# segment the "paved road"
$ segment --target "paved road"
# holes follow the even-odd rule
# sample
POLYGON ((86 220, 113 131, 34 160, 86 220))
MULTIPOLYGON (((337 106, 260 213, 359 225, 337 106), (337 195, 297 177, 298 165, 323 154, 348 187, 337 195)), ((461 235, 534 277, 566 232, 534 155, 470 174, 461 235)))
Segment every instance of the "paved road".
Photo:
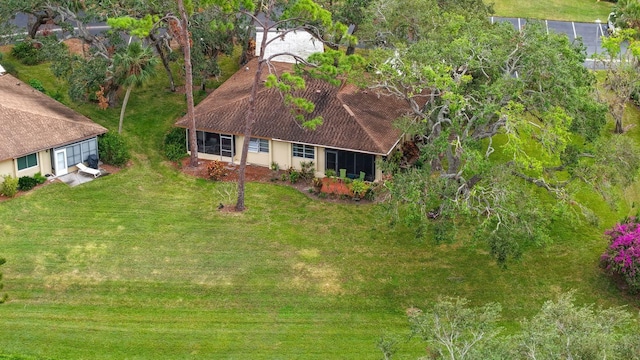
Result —
MULTIPOLYGON (((601 37, 606 35, 606 18, 599 23, 594 21, 593 23, 571 22, 561 21, 543 20, 548 32, 553 31, 562 34, 566 34, 571 42, 581 37, 583 44, 586 46, 587 58, 584 65, 592 68, 594 64, 591 58, 594 53, 602 52, 601 41, 601 37)), ((510 22, 516 29, 520 29, 525 25, 527 20, 522 18, 514 18, 492 17, 491 22, 510 22)), ((596 63, 595 69, 603 68, 602 64, 596 63)))
MULTIPOLYGON (((544 20, 543 21, 548 31, 554 31, 558 33, 566 34, 572 42, 578 38, 582 39, 583 43, 586 47, 587 59, 584 66, 593 67, 593 62, 590 57, 595 53, 602 51, 601 42, 601 37, 606 35, 606 19, 602 19, 600 23, 596 22, 590 23, 573 22, 544 20)), ((491 17, 492 23, 497 22, 510 22, 517 30, 526 24, 527 20, 522 18, 491 17)), ((27 18, 26 14, 18 14, 13 22, 22 28, 26 28, 27 18)), ((90 24, 91 32, 95 34, 109 27, 104 24, 90 24)), ((601 68, 603 64, 596 64, 596 68, 601 68)), ((61 31, 58 29, 53 29, 53 31, 61 31)), ((126 39, 130 42, 132 39, 126 39)))

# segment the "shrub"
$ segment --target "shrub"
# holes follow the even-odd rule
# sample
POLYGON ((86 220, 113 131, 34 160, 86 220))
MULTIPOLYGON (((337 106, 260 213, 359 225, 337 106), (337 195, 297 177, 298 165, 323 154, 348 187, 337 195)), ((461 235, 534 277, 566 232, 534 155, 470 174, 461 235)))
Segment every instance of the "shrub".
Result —
POLYGON ((105 163, 120 167, 125 165, 130 159, 130 153, 127 145, 124 139, 119 133, 109 132, 99 137, 98 136, 99 158, 105 163))
POLYGON ((56 91, 47 91, 47 94, 52 98, 57 101, 61 102, 63 100, 64 96, 63 92, 59 89, 54 90, 56 91))
POLYGON ((609 238, 610 243, 607 249, 601 257, 601 265, 609 274, 621 276, 629 287, 630 293, 637 293, 640 289, 640 224, 637 218, 633 217, 622 223, 617 224, 611 229, 605 232, 605 236, 609 238))
POLYGON ((291 167, 287 170, 285 179, 288 179, 293 184, 297 183, 301 176, 301 174, 299 171, 292 167, 291 167))
POLYGON ((318 192, 320 191, 323 185, 323 182, 321 178, 314 178, 312 182, 314 187, 315 188, 316 188, 318 192))
POLYGON ((312 161, 304 161, 300 163, 301 169, 299 173, 299 177, 304 180, 308 181, 313 179, 315 176, 315 171, 314 162, 312 161))
POLYGON ((0 192, 4 195, 9 197, 13 197, 17 194, 18 190, 18 179, 9 175, 8 176, 4 176, 4 180, 2 184, 0 184, 0 192))
POLYGON ((36 65, 44 61, 44 57, 43 55, 36 46, 36 44, 30 40, 25 40, 15 44, 12 50, 11 49, 11 54, 23 64, 26 65, 36 65))
POLYGON ((23 191, 27 191, 33 189, 37 184, 38 186, 38 182, 35 178, 27 176, 24 176, 19 178, 18 183, 18 188, 23 191))
POLYGON ((325 172, 325 176, 328 177, 335 177, 336 175, 336 171, 332 169, 327 169, 325 172))
POLYGON ((37 79, 30 79, 29 81, 29 85, 35 89, 39 91, 44 93, 46 92, 44 87, 41 81, 37 79))
POLYGON ((2 65, 6 72, 14 76, 14 77, 18 77, 18 71, 13 63, 5 62, 7 63, 3 63, 2 65))
POLYGON ((187 156, 186 137, 186 133, 184 129, 180 128, 174 128, 165 135, 164 144, 165 156, 171 161, 177 162, 187 156))
POLYGON ((355 197, 360 198, 364 197, 365 195, 368 191, 370 186, 362 180, 356 179, 351 184, 350 188, 352 192, 353 192, 355 197))
POLYGON ((210 179, 216 181, 220 180, 224 177, 228 175, 228 170, 224 162, 216 160, 212 160, 207 167, 207 174, 210 179))
POLYGON ((39 172, 34 175, 34 179, 36 180, 38 184, 44 184, 42 183, 46 182, 46 177, 44 176, 39 172))

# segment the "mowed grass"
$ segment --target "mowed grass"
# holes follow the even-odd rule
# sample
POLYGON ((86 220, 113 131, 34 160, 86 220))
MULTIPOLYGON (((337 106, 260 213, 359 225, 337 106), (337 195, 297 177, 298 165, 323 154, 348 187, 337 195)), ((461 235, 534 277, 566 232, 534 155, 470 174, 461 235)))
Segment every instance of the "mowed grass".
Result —
MULTIPOLYGON (((629 199, 613 212, 595 195, 590 201, 605 220, 597 227, 580 224, 555 223, 554 245, 528 249, 523 258, 502 269, 491 259, 484 244, 462 241, 438 245, 429 240, 416 240, 413 229, 390 226, 380 206, 367 204, 338 204, 313 200, 296 190, 277 184, 248 184, 246 212, 239 214, 217 211, 218 203, 231 204, 234 199, 234 184, 210 182, 185 176, 164 162, 159 152, 162 136, 183 110, 182 95, 166 93, 162 75, 154 83, 133 93, 125 121, 125 135, 135 149, 134 166, 74 188, 55 183, 0 205, 0 255, 8 260, 2 268, 8 302, 0 306, 0 353, 59 359, 335 359, 380 359, 376 344, 382 334, 408 334, 405 309, 425 306, 440 296, 463 296, 475 306, 495 301, 503 304, 503 324, 508 332, 517 328, 519 320, 537 312, 544 301, 575 288, 578 301, 606 306, 630 305, 635 310, 640 302, 622 295, 598 269, 598 259, 606 244, 600 233, 617 219, 632 212, 636 190, 629 189, 629 199)), ((117 123, 118 109, 99 111, 86 104, 76 108, 113 130, 117 123)), ((424 345, 414 341, 399 349, 412 359, 424 354, 424 345)))
POLYGON ((611 2, 591 0, 543 0, 533 1, 511 0, 485 0, 486 3, 494 3, 495 16, 555 20, 586 22, 595 22, 597 18, 605 23, 609 13, 612 11, 613 4, 611 2))

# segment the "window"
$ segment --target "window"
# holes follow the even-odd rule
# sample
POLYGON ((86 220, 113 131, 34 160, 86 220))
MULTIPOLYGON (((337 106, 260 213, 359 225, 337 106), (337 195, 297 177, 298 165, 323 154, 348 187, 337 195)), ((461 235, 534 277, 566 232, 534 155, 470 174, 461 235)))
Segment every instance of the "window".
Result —
MULTIPOLYGON (((216 133, 212 133, 201 131, 197 131, 196 134, 198 150, 198 153, 227 156, 233 156, 230 154, 235 154, 235 138, 233 135, 229 135, 216 133)), ((190 150, 188 140, 187 142, 187 150, 190 150)), ((187 139, 189 134, 187 129, 187 139)))
POLYGON ((304 158, 313 159, 315 158, 314 153, 314 147, 309 145, 299 144, 294 143, 293 146, 293 156, 296 157, 304 158))
POLYGON ((68 166, 72 166, 82 162, 86 161, 89 155, 98 155, 97 148, 97 138, 93 138, 87 140, 69 145, 65 147, 67 158, 67 162, 68 166))
POLYGON ((34 153, 29 155, 21 157, 17 159, 18 165, 18 170, 22 170, 33 167, 38 165, 37 157, 37 153, 34 153))
POLYGON ((249 151, 252 152, 257 152, 268 153, 269 151, 269 141, 266 139, 251 138, 250 140, 249 147, 249 151))

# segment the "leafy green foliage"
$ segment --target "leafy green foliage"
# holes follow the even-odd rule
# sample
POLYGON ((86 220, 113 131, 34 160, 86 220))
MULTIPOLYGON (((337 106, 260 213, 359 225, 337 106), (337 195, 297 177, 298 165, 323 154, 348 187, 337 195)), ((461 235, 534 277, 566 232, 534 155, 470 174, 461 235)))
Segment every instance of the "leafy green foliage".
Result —
POLYGON ((124 138, 119 134, 112 132, 107 132, 107 133, 98 137, 98 147, 100 159, 105 163, 120 167, 126 165, 131 158, 128 146, 124 138))
POLYGON ((350 185, 350 188, 354 195, 354 196, 359 197, 364 197, 367 192, 368 192, 370 187, 369 184, 364 181, 359 179, 355 179, 350 185))
POLYGON ((174 161, 179 161, 187 156, 186 137, 186 133, 184 129, 174 127, 165 135, 164 140, 164 151, 165 155, 169 160, 174 161))
POLYGON ((118 129, 118 133, 122 132, 124 116, 129 97, 133 88, 142 85, 155 75, 155 70, 159 61, 150 48, 144 46, 139 42, 133 42, 127 48, 125 52, 115 53, 113 60, 113 65, 115 69, 116 77, 122 85, 127 86, 125 97, 122 105, 118 129))
POLYGON ((0 185, 0 193, 8 197, 13 197, 17 194, 18 190, 18 178, 13 177, 9 175, 3 177, 3 181, 0 185))
MULTIPOLYGON (((620 308, 596 309, 592 306, 575 306, 572 292, 558 296, 558 300, 545 302, 540 311, 531 319, 522 321, 521 326, 522 330, 514 335, 508 335, 497 325, 500 319, 501 307, 497 302, 478 307, 470 307, 467 299, 455 298, 441 298, 426 311, 415 308, 408 309, 408 315, 413 335, 418 337, 428 344, 427 351, 428 358, 437 359, 602 359, 639 359, 640 355, 636 351, 640 346, 640 337, 635 333, 639 330, 637 323, 633 321, 630 313, 620 308)), ((381 349, 390 359, 398 347, 397 341, 392 344, 382 344, 381 349)))
POLYGON ((615 15, 616 13, 615 25, 622 28, 635 29, 640 33, 640 3, 635 0, 618 0, 614 9, 615 15))
POLYGON ((29 176, 23 176, 19 178, 18 182, 18 186, 19 190, 25 191, 29 191, 37 185, 38 185, 38 181, 34 178, 29 176))
POLYGON ((501 306, 497 304, 488 304, 479 308, 469 308, 467 299, 453 298, 443 298, 434 304, 432 308, 424 312, 415 308, 408 311, 409 321, 411 325, 412 334, 419 337, 429 344, 430 355, 437 359, 483 359, 490 358, 491 354, 495 353, 494 343, 499 334, 500 330, 497 324, 500 318, 501 306))
POLYGON ((640 86, 640 71, 638 67, 638 62, 640 59, 640 40, 636 39, 640 30, 631 28, 618 31, 610 36, 602 38, 602 46, 605 51, 605 66, 607 75, 604 82, 605 86, 610 92, 612 96, 605 97, 612 115, 615 121, 615 132, 619 134, 624 133, 623 120, 627 103, 634 93, 640 86))
POLYGON ((47 178, 44 176, 39 172, 32 177, 36 180, 37 184, 41 184, 45 183, 47 178))
POLYGON ((44 61, 45 59, 44 55, 35 44, 35 42, 31 40, 25 40, 15 44, 11 51, 11 54, 22 63, 26 65, 35 65, 40 63, 44 61))
POLYGON ((45 93, 46 91, 41 81, 37 79, 32 79, 30 80, 29 81, 29 85, 35 89, 41 92, 45 93))
MULTIPOLYGON (((389 50, 373 49, 367 76, 373 79, 372 86, 408 102, 413 112, 399 121, 399 127, 413 138, 420 155, 410 163, 388 163, 386 170, 393 173, 391 216, 419 230, 429 228, 430 214, 443 220, 456 221, 466 217, 476 225, 474 238, 487 242, 498 262, 503 263, 509 258, 518 256, 529 246, 549 243, 550 214, 573 216, 570 211, 554 211, 575 203, 575 196, 586 181, 575 173, 568 179, 564 159, 578 160, 575 155, 597 156, 593 151, 606 121, 606 108, 595 99, 595 78, 583 65, 585 55, 583 46, 553 33, 548 34, 542 24, 531 21, 520 31, 515 31, 510 24, 491 24, 485 14, 490 10, 480 2, 471 0, 461 7, 433 0, 420 0, 421 13, 411 12, 414 7, 403 0, 395 0, 377 9, 381 12, 371 19, 371 27, 385 36, 377 43, 389 50), (543 188, 557 203, 547 206, 535 192, 543 188), (410 171, 400 170, 408 167, 416 167, 410 171)), ((595 162, 579 159, 581 169, 593 166, 595 162)), ((635 158, 628 152, 622 152, 626 162, 635 158)))

